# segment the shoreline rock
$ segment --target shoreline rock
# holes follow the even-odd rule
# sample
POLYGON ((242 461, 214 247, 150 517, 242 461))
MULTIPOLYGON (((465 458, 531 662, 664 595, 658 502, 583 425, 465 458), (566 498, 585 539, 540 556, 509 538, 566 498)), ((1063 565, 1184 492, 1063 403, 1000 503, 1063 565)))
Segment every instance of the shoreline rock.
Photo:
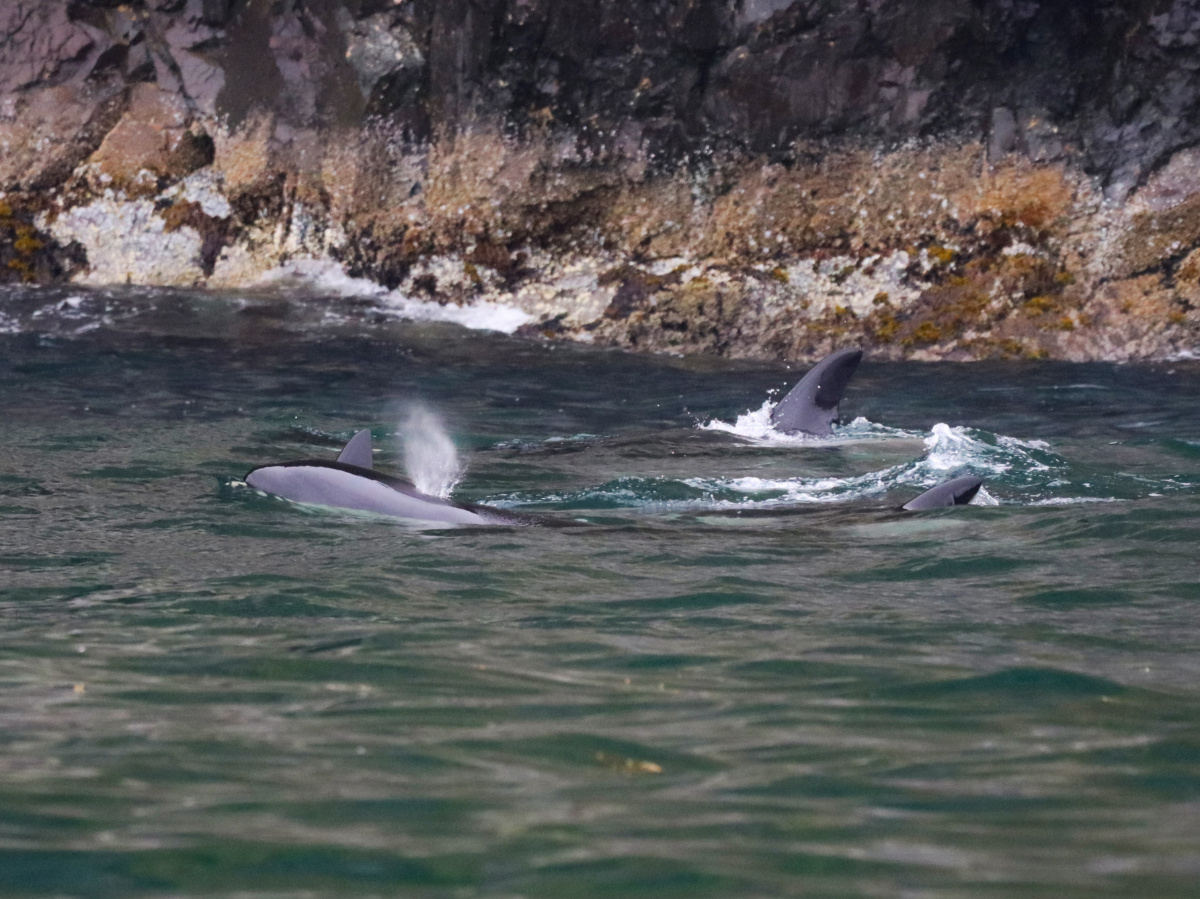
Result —
POLYGON ((1200 344, 1200 77, 1189 62, 1200 42, 1200 0, 1175 0, 1156 13, 1131 5, 886 0, 862 6, 802 0, 683 0, 658 6, 606 0, 566 6, 543 0, 291 0, 273 5, 222 0, 149 0, 124 4, 22 0, 0 15, 0 280, 241 288, 294 260, 335 260, 351 275, 444 304, 499 303, 529 315, 523 334, 653 351, 799 360, 854 342, 887 359, 1029 358, 1134 360, 1176 357, 1200 344))

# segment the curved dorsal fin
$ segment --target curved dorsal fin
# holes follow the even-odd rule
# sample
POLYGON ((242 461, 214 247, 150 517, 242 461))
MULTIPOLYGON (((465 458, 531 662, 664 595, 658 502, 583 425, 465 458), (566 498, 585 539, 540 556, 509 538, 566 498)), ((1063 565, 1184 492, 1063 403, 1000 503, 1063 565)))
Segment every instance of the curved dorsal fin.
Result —
POLYGON ((983 485, 982 479, 970 475, 950 480, 927 491, 902 507, 905 511, 918 511, 969 504, 983 485))
POLYGON ((829 355, 812 368, 775 407, 771 414, 772 425, 778 430, 788 432, 802 432, 818 436, 829 436, 832 432, 832 424, 836 419, 841 398, 863 355, 862 349, 845 349, 829 355))
POLYGON ((372 457, 372 448, 371 433, 369 429, 364 429, 357 432, 344 447, 337 458, 338 462, 368 469, 373 468, 372 457))

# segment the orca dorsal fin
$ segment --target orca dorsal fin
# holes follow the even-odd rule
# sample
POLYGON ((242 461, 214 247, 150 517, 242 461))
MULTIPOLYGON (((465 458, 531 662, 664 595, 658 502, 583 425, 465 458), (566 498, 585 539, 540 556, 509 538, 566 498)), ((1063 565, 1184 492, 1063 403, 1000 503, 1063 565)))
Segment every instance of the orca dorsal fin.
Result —
POLYGON ((832 425, 838 414, 838 405, 847 386, 862 358, 862 349, 844 349, 827 356, 811 369, 774 408, 771 414, 771 423, 778 430, 786 432, 802 432, 818 436, 832 435, 832 425))
POLYGON ((337 458, 338 462, 368 469, 373 468, 371 433, 369 429, 364 429, 357 432, 344 447, 337 458))
POLYGON ((981 478, 970 476, 965 476, 950 480, 927 491, 903 506, 902 509, 908 511, 920 511, 969 504, 984 484, 981 478))

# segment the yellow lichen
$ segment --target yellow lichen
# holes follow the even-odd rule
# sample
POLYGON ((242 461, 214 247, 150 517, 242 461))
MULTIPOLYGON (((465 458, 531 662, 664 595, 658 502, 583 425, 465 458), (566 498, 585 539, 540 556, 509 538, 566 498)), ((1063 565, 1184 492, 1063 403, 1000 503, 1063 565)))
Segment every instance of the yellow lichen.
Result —
POLYGON ((891 342, 899 330, 899 323, 894 316, 887 315, 880 319, 874 330, 874 333, 877 340, 884 343, 891 342))
POLYGON ((927 321, 920 324, 902 343, 906 346, 911 346, 919 344, 930 344, 935 343, 942 338, 942 331, 936 324, 927 321))
POLYGON ((927 253, 930 259, 942 265, 946 265, 952 262, 956 255, 956 251, 947 247, 937 246, 932 246, 927 249, 927 253))
POLYGON ((1035 296, 1025 302, 1024 307, 1030 314, 1040 316, 1052 311, 1056 308, 1056 304, 1051 298, 1044 296, 1035 296))
POLYGON ((8 261, 7 267, 18 274, 24 283, 33 283, 36 279, 35 273, 31 265, 26 261, 22 259, 13 259, 8 261))
POLYGON ((36 237, 35 229, 27 225, 18 225, 15 229, 16 238, 13 244, 14 249, 21 255, 30 256, 43 248, 45 244, 36 237))

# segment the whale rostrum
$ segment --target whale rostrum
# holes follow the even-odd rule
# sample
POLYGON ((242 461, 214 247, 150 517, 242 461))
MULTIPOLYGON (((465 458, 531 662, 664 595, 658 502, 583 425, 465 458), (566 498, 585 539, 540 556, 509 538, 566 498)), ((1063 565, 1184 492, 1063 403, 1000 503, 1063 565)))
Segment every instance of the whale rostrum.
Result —
POLYGON ((460 525, 505 525, 542 523, 538 519, 483 505, 460 503, 423 493, 410 481, 376 472, 373 468, 370 430, 360 430, 347 443, 335 461, 321 460, 300 460, 261 466, 250 471, 243 479, 250 487, 294 502, 361 511, 419 521, 460 525))
POLYGON ((787 433, 804 433, 816 436, 828 436, 832 434, 832 425, 837 419, 839 402, 863 355, 862 350, 850 348, 838 351, 824 358, 803 377, 774 408, 771 414, 771 422, 775 429, 787 433))

